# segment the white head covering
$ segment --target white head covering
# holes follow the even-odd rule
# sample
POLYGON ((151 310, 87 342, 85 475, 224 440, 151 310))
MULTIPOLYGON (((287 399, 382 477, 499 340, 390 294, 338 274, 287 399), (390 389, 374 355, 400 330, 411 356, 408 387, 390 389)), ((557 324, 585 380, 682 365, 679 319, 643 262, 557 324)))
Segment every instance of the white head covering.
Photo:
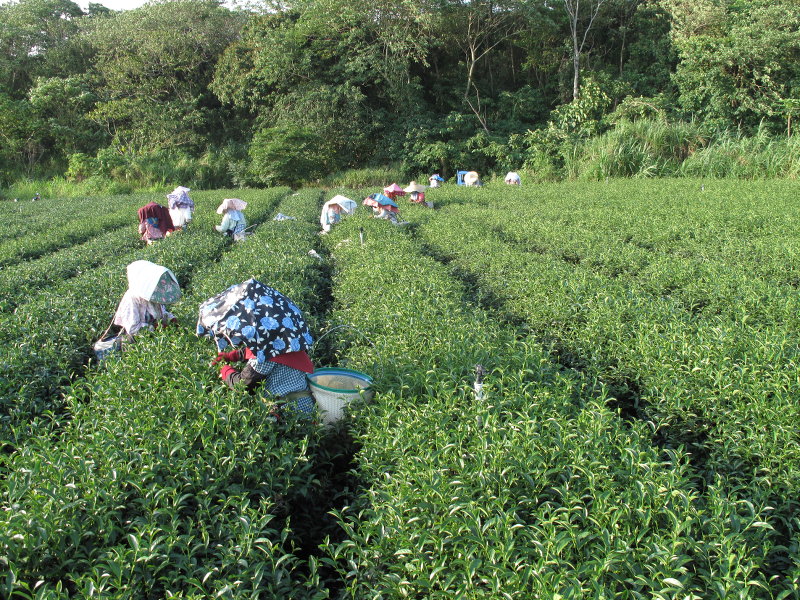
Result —
POLYGON ((479 178, 479 174, 474 171, 470 171, 464 175, 463 182, 468 186, 477 185, 479 178))
POLYGON ((417 193, 424 192, 428 187, 420 184, 417 184, 415 181, 411 181, 409 185, 403 190, 408 193, 412 193, 417 192, 417 193))
POLYGON ((508 173, 505 177, 505 182, 508 183, 513 183, 517 184, 521 182, 521 180, 520 175, 516 172, 511 171, 513 172, 508 172, 508 173))
POLYGON ((216 211, 218 214, 222 214, 228 210, 235 210, 240 211, 246 209, 247 203, 237 198, 225 198, 216 211))
POLYGON ((169 303, 177 301, 181 294, 178 283, 173 273, 167 268, 145 260, 139 260, 127 265, 127 275, 129 287, 121 300, 114 317, 113 323, 120 326, 130 335, 137 333, 141 328, 164 319, 168 319, 173 317, 164 307, 162 303, 169 303))
POLYGON ((167 268, 145 260, 137 260, 127 266, 128 289, 134 295, 144 300, 160 303, 172 303, 180 299, 181 293, 179 285, 173 272, 167 268))
POLYGON ((330 200, 325 204, 333 203, 337 204, 348 214, 352 214, 356 211, 357 204, 356 202, 342 195, 336 195, 330 200))
POLYGON ((332 199, 325 202, 322 208, 320 218, 320 223, 324 231, 330 231, 331 227, 336 221, 331 218, 330 211, 331 206, 335 205, 340 207, 345 214, 353 214, 357 206, 356 202, 342 195, 335 195, 332 199))

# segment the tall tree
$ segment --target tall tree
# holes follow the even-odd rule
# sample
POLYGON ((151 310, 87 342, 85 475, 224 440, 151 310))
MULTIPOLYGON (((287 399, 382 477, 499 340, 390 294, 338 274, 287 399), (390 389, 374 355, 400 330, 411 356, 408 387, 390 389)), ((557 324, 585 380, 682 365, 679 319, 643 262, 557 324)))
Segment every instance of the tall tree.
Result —
POLYGON ((516 0, 477 0, 467 3, 456 2, 449 5, 449 10, 444 13, 457 30, 453 39, 462 52, 465 73, 463 99, 484 130, 489 133, 488 123, 482 103, 481 90, 477 80, 477 71, 482 63, 486 63, 491 54, 508 41, 521 34, 527 26, 526 12, 522 10, 524 4, 516 0))
MULTIPOLYGON (((287 140, 316 134, 319 154, 332 169, 355 164, 376 151, 375 140, 379 130, 386 125, 387 115, 413 114, 415 83, 412 78, 410 65, 426 59, 426 13, 413 11, 414 2, 395 0, 379 4, 364 0, 320 0, 291 3, 282 10, 253 17, 243 31, 241 39, 227 50, 219 64, 212 88, 222 101, 248 111, 255 117, 257 130, 279 131, 287 140)), ((262 146, 268 137, 258 134, 253 143, 262 146)), ((254 147, 252 154, 264 157, 266 153, 254 147)))
POLYGON ((97 91, 99 100, 92 116, 107 129, 119 145, 135 150, 176 147, 198 147, 205 144, 209 132, 207 103, 214 99, 207 91, 217 60, 227 46, 238 36, 244 17, 220 6, 216 0, 176 0, 149 4, 143 7, 105 17, 94 17, 86 36, 96 53, 94 68, 99 83, 97 91))
POLYGON ((569 18, 569 24, 572 46, 573 84, 573 99, 577 99, 580 91, 580 58, 585 49, 589 33, 602 7, 606 0, 562 0, 569 18))
POLYGON ((15 100, 5 94, 0 93, 0 183, 6 184, 12 181, 20 172, 26 175, 30 175, 33 167, 37 164, 44 151, 41 139, 42 124, 38 120, 34 111, 28 102, 21 100, 15 100))
POLYGON ((69 0, 21 0, 15 3, 0 5, 0 63, 0 86, 13 96, 23 98, 37 76, 61 76, 83 71, 84 65, 74 44, 79 28, 79 20, 84 14, 77 4, 69 0))
POLYGON ((713 124, 724 127, 732 125, 752 129, 764 122, 782 128, 789 115, 793 99, 800 99, 800 11, 796 0, 662 0, 662 4, 671 16, 672 36, 680 56, 675 79, 679 89, 682 106, 713 124))
POLYGON ((83 76, 38 78, 29 93, 28 100, 42 128, 42 140, 46 147, 50 157, 55 160, 65 162, 66 157, 75 152, 93 153, 108 141, 96 125, 88 117, 88 113, 93 109, 96 98, 87 77, 83 76))

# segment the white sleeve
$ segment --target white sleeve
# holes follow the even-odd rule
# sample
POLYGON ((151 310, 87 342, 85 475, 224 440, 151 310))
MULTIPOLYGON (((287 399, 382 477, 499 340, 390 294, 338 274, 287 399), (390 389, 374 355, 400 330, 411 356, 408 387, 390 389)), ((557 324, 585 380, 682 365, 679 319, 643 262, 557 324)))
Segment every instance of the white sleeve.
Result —
POLYGON ((146 309, 142 311, 141 301, 127 290, 116 311, 113 322, 114 324, 122 327, 128 334, 133 335, 139 331, 146 323, 146 309))

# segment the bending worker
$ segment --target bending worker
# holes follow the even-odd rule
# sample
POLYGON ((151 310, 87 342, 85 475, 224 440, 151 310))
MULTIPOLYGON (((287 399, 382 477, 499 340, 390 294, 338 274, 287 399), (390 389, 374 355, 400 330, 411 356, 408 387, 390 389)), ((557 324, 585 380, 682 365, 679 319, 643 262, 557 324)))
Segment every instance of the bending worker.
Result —
POLYGON ((181 230, 185 229, 191 219, 195 206, 193 201, 188 194, 191 189, 183 186, 177 186, 167 197, 170 216, 176 229, 181 230))
POLYGON ((167 268, 145 260, 139 260, 127 265, 128 288, 122 298, 115 313, 112 325, 119 326, 129 339, 143 329, 151 329, 177 322, 175 316, 166 310, 165 305, 173 303, 180 299, 181 291, 175 275, 167 268))
POLYGON ((215 338, 219 352, 213 360, 212 365, 222 364, 219 377, 232 389, 239 383, 250 393, 259 388, 281 406, 288 406, 301 413, 308 414, 314 411, 315 404, 307 383, 306 374, 315 370, 306 350, 314 343, 305 320, 299 308, 281 293, 254 279, 234 285, 201 305, 197 333, 215 338), (224 352, 229 342, 240 348, 224 352), (240 371, 229 363, 245 363, 240 371))
POLYGON ((232 235, 236 242, 244 238, 247 225, 245 218, 242 212, 246 207, 247 203, 237 198, 228 198, 223 200, 216 212, 224 216, 220 225, 215 227, 216 230, 226 235, 232 235))
POLYGON ((341 195, 337 195, 325 203, 322 208, 320 220, 323 233, 328 233, 333 225, 341 221, 342 214, 348 215, 354 213, 356 208, 356 202, 341 195))
POLYGON ((167 208, 154 202, 150 202, 138 210, 139 226, 139 232, 142 236, 141 239, 149 244, 156 240, 161 239, 170 234, 174 231, 174 226, 169 212, 167 208))

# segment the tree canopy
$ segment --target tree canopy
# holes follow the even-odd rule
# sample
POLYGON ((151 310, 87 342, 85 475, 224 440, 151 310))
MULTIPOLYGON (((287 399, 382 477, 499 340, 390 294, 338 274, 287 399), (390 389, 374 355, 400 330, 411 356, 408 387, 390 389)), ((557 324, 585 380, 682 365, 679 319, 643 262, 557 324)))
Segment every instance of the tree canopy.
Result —
POLYGON ((554 157, 568 140, 598 135, 614 125, 617 107, 656 106, 661 119, 700 121, 711 130, 786 132, 800 105, 800 14, 796 0, 610 0, 543 2, 524 0, 302 0, 263 4, 260 9, 228 9, 218 0, 156 0, 134 10, 115 12, 93 3, 86 12, 69 0, 19 0, 0 7, 0 141, 0 180, 66 173, 72 156, 98 157, 96 169, 111 152, 127 165, 153 155, 169 160, 225 161, 211 169, 229 184, 301 183, 337 170, 398 162, 407 169, 451 171, 465 165, 495 171, 533 162, 543 143, 554 157))

